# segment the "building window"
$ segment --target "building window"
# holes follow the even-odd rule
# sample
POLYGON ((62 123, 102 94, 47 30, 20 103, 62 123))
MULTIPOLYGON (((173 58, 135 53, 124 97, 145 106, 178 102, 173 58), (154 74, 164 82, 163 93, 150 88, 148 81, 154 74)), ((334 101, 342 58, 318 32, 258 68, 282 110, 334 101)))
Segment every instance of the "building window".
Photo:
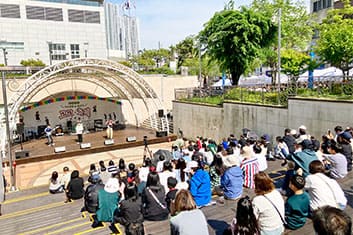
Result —
POLYGON ((56 21, 63 21, 63 16, 62 9, 60 8, 43 7, 33 6, 26 6, 26 11, 27 19, 43 20, 56 21))
POLYGON ((20 18, 20 9, 19 5, 7 4, 0 4, 0 17, 9 18, 20 18))
POLYGON ((49 49, 51 53, 51 59, 54 60, 66 60, 66 49, 65 44, 53 43, 51 44, 49 44, 49 49))
POLYGON ((100 13, 97 11, 90 11, 76 10, 70 9, 69 8, 68 13, 69 22, 89 23, 95 23, 100 24, 100 13))
POLYGON ((73 59, 80 58, 79 44, 72 44, 70 45, 71 53, 71 58, 73 59))
POLYGON ((317 12, 318 10, 318 2, 314 2, 313 5, 313 12, 317 12))
POLYGON ((332 0, 327 0, 327 6, 328 8, 332 7, 332 0))

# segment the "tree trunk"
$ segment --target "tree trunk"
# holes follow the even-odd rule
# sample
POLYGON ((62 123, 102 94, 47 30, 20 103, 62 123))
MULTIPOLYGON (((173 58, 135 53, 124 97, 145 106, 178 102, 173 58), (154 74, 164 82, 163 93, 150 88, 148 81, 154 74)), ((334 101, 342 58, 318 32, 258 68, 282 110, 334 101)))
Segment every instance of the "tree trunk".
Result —
POLYGON ((232 70, 231 73, 232 85, 234 86, 238 85, 239 80, 242 73, 238 72, 240 71, 232 70))

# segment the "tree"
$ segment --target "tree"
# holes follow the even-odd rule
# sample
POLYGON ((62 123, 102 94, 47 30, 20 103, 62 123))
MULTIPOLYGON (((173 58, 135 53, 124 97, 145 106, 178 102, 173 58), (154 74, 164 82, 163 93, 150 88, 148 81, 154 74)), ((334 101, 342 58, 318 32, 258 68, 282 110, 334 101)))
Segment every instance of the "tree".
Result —
POLYGON ((349 1, 345 1, 344 8, 342 9, 336 9, 329 11, 327 16, 319 27, 319 38, 317 42, 316 51, 323 61, 329 62, 332 65, 339 68, 343 71, 344 77, 349 76, 349 71, 353 66, 353 7, 349 5, 349 1))
POLYGON ((42 67, 47 66, 43 63, 44 62, 38 59, 34 59, 30 58, 32 59, 22 60, 21 60, 20 64, 27 67, 27 66, 38 67, 42 67))
POLYGON ((236 85, 240 77, 258 55, 261 48, 267 47, 273 42, 277 30, 276 26, 272 23, 271 18, 247 8, 243 7, 239 10, 234 10, 231 1, 227 8, 220 12, 218 12, 206 23, 204 28, 199 35, 201 41, 205 46, 210 57, 218 61, 222 70, 231 73, 233 85, 236 85))
MULTIPOLYGON (((278 24, 279 9, 281 9, 281 48, 288 49, 293 49, 301 51, 306 51, 312 39, 314 23, 311 16, 307 12, 305 4, 301 1, 267 0, 253 0, 251 7, 254 11, 262 13, 269 17, 272 17, 276 24, 278 24)), ((277 61, 278 38, 277 38, 270 47, 263 49, 262 53, 263 63, 269 66, 272 71, 276 71, 278 66, 277 61)), ((276 73, 272 73, 272 80, 274 83, 275 79, 276 73)))
POLYGON ((188 36, 182 41, 177 44, 176 43, 175 50, 176 52, 178 57, 178 61, 177 65, 178 67, 182 66, 185 60, 195 58, 196 50, 197 50, 195 47, 195 41, 194 36, 188 36))
POLYGON ((285 49, 281 51, 281 57, 282 71, 290 76, 291 81, 296 81, 301 73, 305 72, 307 70, 310 63, 310 56, 305 53, 297 51, 298 50, 289 49, 285 49))

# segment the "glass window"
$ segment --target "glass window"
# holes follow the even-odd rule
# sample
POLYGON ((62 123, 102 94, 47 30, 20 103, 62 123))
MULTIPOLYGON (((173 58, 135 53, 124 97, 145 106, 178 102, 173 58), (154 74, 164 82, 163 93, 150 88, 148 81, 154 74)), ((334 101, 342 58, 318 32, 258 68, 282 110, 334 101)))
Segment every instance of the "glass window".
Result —
POLYGON ((71 44, 70 47, 71 53, 71 57, 72 59, 79 58, 80 58, 79 44, 71 44))
POLYGON ((66 49, 65 44, 61 43, 52 43, 48 45, 51 53, 51 56, 52 60, 66 60, 66 49))

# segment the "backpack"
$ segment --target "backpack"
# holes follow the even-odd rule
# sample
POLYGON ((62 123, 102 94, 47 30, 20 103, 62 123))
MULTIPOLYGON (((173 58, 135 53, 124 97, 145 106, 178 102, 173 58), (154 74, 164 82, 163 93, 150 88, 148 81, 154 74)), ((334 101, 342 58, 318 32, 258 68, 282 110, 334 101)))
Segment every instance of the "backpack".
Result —
POLYGON ((142 235, 146 234, 144 232, 144 228, 143 223, 128 223, 130 224, 126 225, 125 230, 125 234, 128 235, 142 235))

